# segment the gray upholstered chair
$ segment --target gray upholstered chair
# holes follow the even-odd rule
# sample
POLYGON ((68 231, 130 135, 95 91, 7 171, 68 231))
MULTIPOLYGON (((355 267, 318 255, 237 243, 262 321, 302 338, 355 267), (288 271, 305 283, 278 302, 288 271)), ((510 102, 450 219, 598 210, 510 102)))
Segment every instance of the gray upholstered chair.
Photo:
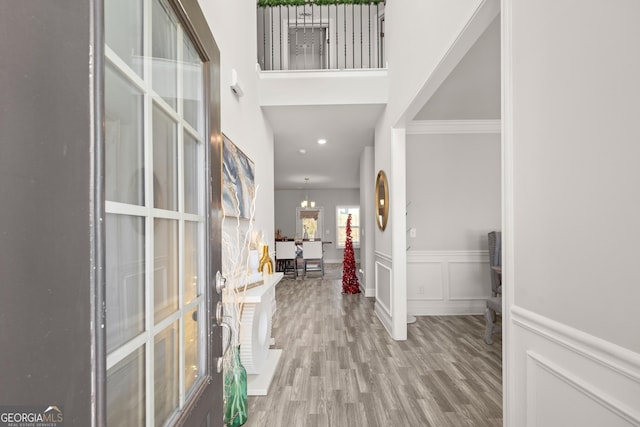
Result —
POLYGON ((502 289, 501 240, 501 232, 491 231, 488 235, 489 254, 492 291, 492 296, 487 299, 485 312, 486 326, 484 340, 486 344, 493 344, 493 340, 492 336, 494 332, 494 327, 496 319, 496 314, 502 314, 502 298, 501 293, 502 289))

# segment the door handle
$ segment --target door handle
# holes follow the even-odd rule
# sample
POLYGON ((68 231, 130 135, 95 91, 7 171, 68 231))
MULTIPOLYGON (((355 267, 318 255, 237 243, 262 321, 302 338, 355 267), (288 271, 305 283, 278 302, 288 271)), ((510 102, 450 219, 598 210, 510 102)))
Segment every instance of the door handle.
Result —
POLYGON ((228 351, 231 345, 233 330, 227 322, 220 322, 219 326, 228 330, 227 336, 226 345, 223 345, 223 350, 221 356, 217 358, 216 369, 217 369, 217 373, 221 373, 223 370, 223 364, 224 358, 228 351))
POLYGON ((223 323, 223 305, 222 301, 218 301, 216 305, 216 311, 215 315, 216 323, 219 325, 223 323))
MULTIPOLYGON (((217 373, 222 373, 224 358, 229 350, 232 340, 233 331, 229 324, 223 321, 223 305, 222 301, 218 301, 216 307, 215 320, 217 325, 215 325, 227 330, 226 338, 226 343, 223 343, 223 348, 222 355, 217 358, 216 367, 217 373)), ((217 294, 221 294, 226 287, 226 279, 219 270, 218 272, 217 270, 215 278, 215 289, 217 294)))

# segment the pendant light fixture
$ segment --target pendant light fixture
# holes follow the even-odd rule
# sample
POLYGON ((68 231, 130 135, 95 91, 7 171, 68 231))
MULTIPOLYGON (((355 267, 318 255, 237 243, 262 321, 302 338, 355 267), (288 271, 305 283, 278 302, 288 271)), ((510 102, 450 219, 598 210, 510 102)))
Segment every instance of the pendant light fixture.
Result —
POLYGON ((315 201, 313 201, 309 200, 308 185, 309 178, 307 176, 305 179, 304 194, 303 198, 300 204, 301 208, 305 209, 308 208, 315 208, 315 201))

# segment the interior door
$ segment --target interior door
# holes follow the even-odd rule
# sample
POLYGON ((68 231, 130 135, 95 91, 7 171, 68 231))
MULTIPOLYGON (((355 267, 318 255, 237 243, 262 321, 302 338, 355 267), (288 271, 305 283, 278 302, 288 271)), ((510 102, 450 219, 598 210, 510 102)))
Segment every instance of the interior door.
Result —
POLYGON ((325 54, 326 34, 326 27, 290 27, 288 36, 289 44, 289 69, 312 69, 317 70, 326 68, 324 58, 325 54))
POLYGON ((221 352, 221 333, 213 314, 220 298, 214 282, 215 274, 220 268, 220 159, 219 53, 196 1, 150 0, 105 0, 105 201, 106 221, 106 386, 107 426, 222 425, 222 380, 216 364, 221 352))

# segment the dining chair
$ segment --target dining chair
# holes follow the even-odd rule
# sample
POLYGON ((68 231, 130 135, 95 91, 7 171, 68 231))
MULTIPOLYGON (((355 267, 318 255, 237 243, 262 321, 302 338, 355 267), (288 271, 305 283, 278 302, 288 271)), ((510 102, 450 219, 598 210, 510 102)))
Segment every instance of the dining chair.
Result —
POLYGON ((496 319, 496 315, 502 313, 502 279, 501 250, 501 232, 497 231, 493 231, 488 234, 489 255, 492 292, 492 296, 486 300, 485 318, 486 324, 484 340, 486 344, 493 345, 493 340, 492 336, 494 332, 494 327, 496 319))
POLYGON ((305 278, 308 271, 320 271, 323 277, 324 275, 323 252, 322 241, 305 241, 303 244, 303 250, 304 272, 305 278))
POLYGON ((278 270, 284 272, 285 274, 290 271, 297 277, 297 264, 296 260, 297 256, 296 250, 296 246, 294 241, 276 241, 276 265, 278 270))

